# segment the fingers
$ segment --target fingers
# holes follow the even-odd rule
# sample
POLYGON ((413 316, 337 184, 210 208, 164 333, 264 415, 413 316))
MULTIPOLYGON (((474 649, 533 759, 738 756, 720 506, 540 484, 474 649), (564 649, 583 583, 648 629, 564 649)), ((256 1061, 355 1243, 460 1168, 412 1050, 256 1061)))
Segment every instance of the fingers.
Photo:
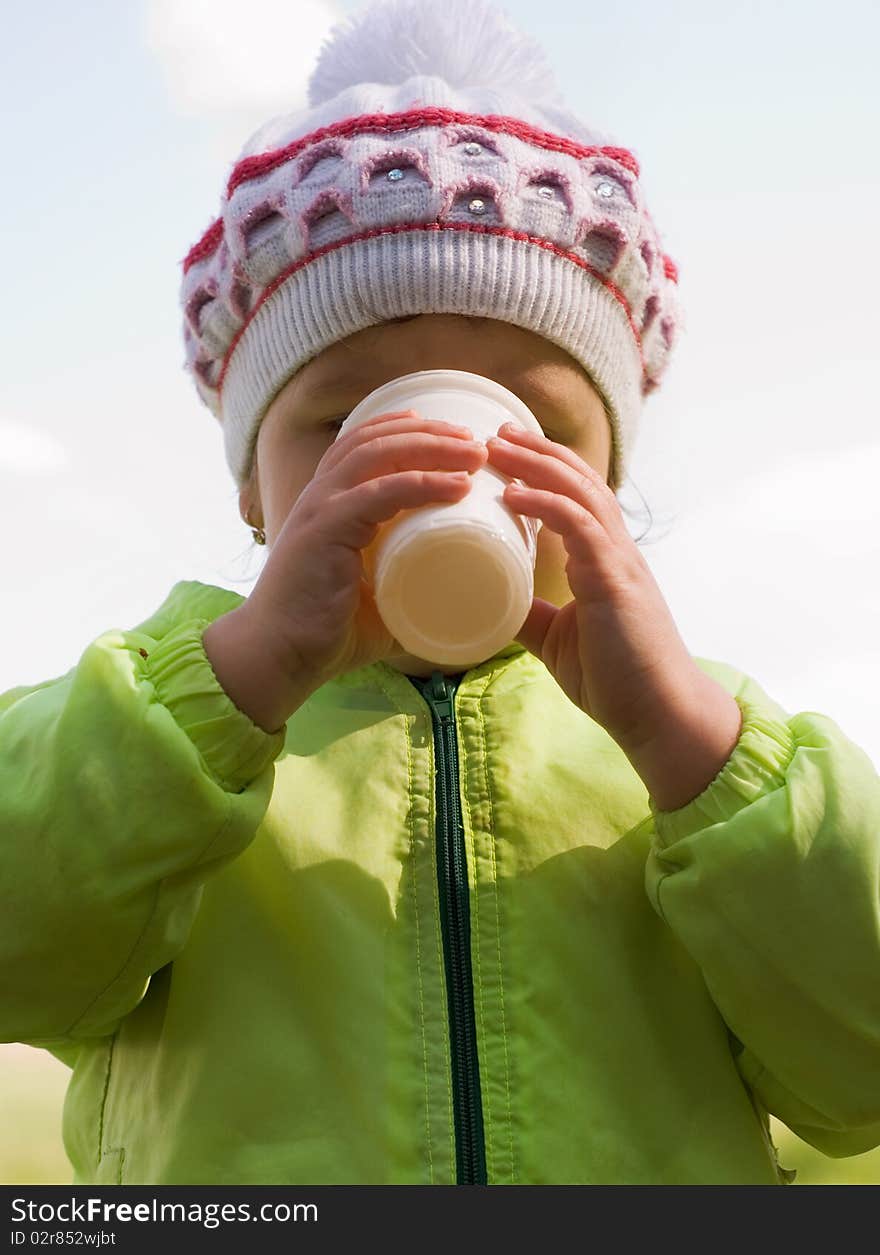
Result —
MULTIPOLYGON (((629 537, 617 500, 599 472, 567 447, 550 440, 542 434, 503 426, 499 437, 494 437, 487 442, 488 462, 504 474, 522 480, 524 489, 511 484, 505 491, 505 498, 513 509, 527 513, 522 507, 530 499, 535 505, 541 499, 542 509, 528 512, 537 514, 557 530, 543 512, 553 494, 561 495, 585 511, 602 525, 610 536, 620 539, 629 537)), ((559 510, 571 521, 573 516, 570 505, 567 510, 561 500, 553 512, 556 519, 560 517, 559 510)))
POLYGON ((336 469, 335 481, 349 488, 370 479, 403 471, 465 471, 473 473, 486 463, 488 455, 485 445, 458 437, 411 430, 377 437, 353 448, 336 469))
POLYGON ((334 499, 327 516, 332 515, 334 538, 354 548, 362 549, 374 539, 379 524, 392 518, 401 510, 414 508, 435 502, 452 502, 462 499, 470 490, 470 474, 466 471, 409 470, 366 480, 353 488, 340 492, 334 499))
POLYGON ((364 550, 376 537, 380 524, 405 509, 461 499, 470 491, 470 474, 487 460, 486 447, 473 441, 469 432, 456 434, 449 424, 424 419, 410 412, 378 416, 333 444, 298 497, 280 531, 260 577, 261 605, 270 607, 272 622, 284 625, 277 633, 290 657, 304 661, 312 674, 328 677, 387 654, 395 643, 375 608, 364 573, 364 550))
POLYGON ((348 458, 352 450, 366 443, 372 443, 379 438, 384 439, 404 433, 411 434, 416 432, 468 444, 473 440, 472 433, 467 429, 443 421, 421 418, 413 410, 376 416, 335 441, 327 451, 315 471, 325 475, 343 460, 348 458))
POLYGON ((470 432, 439 420, 429 420, 410 411, 373 418, 330 447, 300 499, 309 502, 309 517, 320 516, 320 535, 332 543, 340 543, 353 548, 363 548, 374 539, 379 524, 394 517, 400 510, 416 508, 434 501, 455 501, 468 493, 470 476, 489 459, 485 445, 474 440, 470 432))

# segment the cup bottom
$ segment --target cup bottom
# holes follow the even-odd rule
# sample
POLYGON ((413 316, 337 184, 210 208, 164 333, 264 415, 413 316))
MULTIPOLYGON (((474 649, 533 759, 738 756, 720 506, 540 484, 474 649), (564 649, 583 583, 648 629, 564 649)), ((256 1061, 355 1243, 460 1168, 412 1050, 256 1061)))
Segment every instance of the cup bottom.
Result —
POLYGON ((375 591, 376 603, 382 619, 406 652, 437 664, 467 667, 478 664, 510 642, 526 618, 531 602, 532 572, 514 556, 504 538, 473 537, 454 528, 412 536, 379 567, 375 591))

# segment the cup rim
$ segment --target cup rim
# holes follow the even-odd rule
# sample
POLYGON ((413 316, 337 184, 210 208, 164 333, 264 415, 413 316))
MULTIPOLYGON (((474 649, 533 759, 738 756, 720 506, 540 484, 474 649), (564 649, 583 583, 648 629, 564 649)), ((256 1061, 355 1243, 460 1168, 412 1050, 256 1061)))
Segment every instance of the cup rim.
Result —
POLYGON ((442 368, 430 370, 410 372, 390 380, 374 389, 359 401, 341 425, 336 439, 382 411, 376 405, 383 397, 402 392, 401 408, 406 408, 407 394, 411 394, 415 400, 413 408, 417 408, 418 381, 431 381, 429 391, 468 392, 468 387, 460 381, 469 379, 480 381, 479 385, 471 385, 472 390, 478 391, 483 397, 497 402, 509 411, 511 418, 520 422, 525 429, 543 435, 543 429, 535 415, 519 396, 491 377, 452 368, 442 368))

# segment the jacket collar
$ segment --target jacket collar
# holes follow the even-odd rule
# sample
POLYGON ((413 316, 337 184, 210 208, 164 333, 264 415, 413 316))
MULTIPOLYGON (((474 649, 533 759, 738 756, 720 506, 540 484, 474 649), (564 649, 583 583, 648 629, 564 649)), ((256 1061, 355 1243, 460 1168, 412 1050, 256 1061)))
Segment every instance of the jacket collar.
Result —
MULTIPOLYGON (((525 646, 515 640, 510 642, 483 661, 462 671, 451 673, 449 677, 459 684, 464 683, 468 677, 475 678, 489 675, 493 676, 514 663, 517 658, 528 652, 525 646)), ((354 682, 368 685, 373 688, 378 685, 396 687, 405 680, 408 687, 414 687, 414 679, 424 680, 431 677, 413 677, 384 661, 354 671, 340 678, 344 681, 351 677, 354 682)))

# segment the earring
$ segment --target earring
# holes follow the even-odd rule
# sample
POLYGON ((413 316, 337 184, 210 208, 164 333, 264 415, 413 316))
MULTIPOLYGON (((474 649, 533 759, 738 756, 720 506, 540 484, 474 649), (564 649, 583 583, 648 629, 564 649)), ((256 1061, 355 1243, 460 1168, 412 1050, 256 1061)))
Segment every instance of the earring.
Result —
POLYGON ((249 513, 248 511, 245 515, 245 522, 252 527, 252 535, 255 542, 260 545, 266 545, 266 537, 265 530, 261 527, 255 528, 250 524, 249 513))

